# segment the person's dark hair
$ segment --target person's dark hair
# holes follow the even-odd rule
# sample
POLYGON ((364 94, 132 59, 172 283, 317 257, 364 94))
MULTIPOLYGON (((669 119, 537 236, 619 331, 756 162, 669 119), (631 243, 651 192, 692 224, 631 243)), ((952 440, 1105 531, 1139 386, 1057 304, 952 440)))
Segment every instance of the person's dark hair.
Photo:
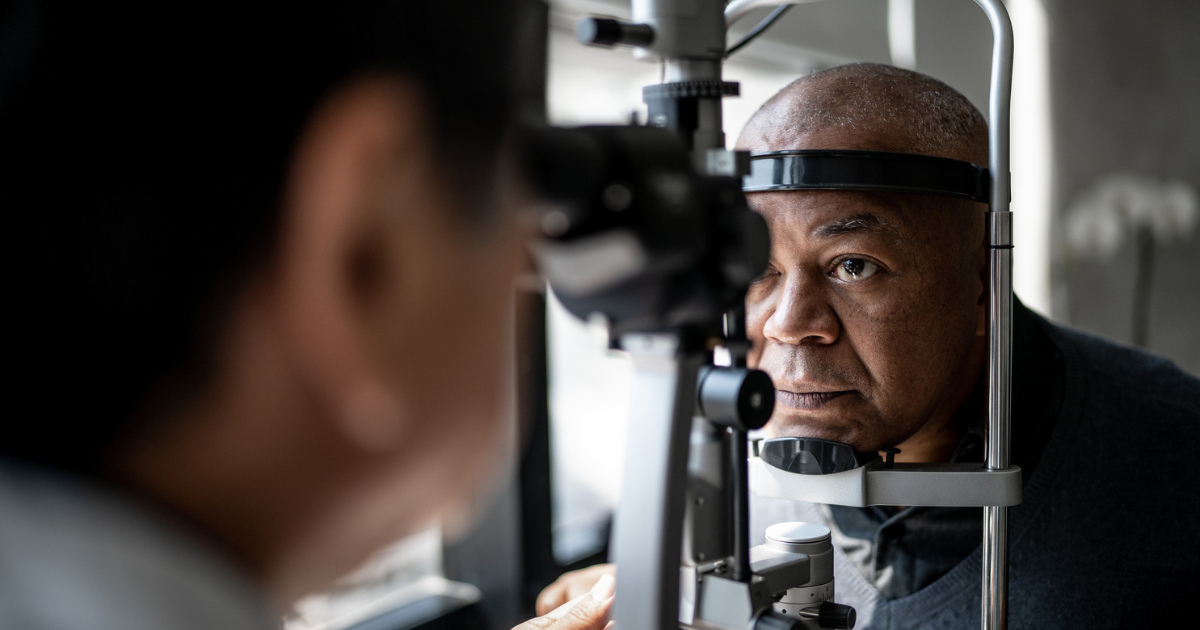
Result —
POLYGON ((50 2, 22 1, 0 5, 0 204, 5 222, 8 386, 0 454, 76 468, 94 467, 113 441, 128 431, 137 408, 201 377, 223 311, 244 273, 271 251, 278 220, 278 198, 294 141, 314 106, 340 85, 370 73, 393 73, 420 83, 432 112, 432 136, 447 172, 469 173, 463 206, 480 215, 486 191, 468 188, 474 182, 487 182, 510 117, 512 55, 517 0, 361 1, 340 2, 205 3, 50 2))

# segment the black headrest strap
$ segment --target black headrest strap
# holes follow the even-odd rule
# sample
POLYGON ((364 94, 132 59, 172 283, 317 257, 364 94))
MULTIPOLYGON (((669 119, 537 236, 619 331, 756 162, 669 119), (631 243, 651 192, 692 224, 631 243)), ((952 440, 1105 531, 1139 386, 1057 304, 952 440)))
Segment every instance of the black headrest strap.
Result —
POLYGON ((781 190, 852 190, 919 193, 953 197, 988 203, 990 183, 988 170, 965 161, 913 154, 873 151, 836 150, 795 150, 751 154, 751 173, 743 178, 743 191, 750 192, 781 190))

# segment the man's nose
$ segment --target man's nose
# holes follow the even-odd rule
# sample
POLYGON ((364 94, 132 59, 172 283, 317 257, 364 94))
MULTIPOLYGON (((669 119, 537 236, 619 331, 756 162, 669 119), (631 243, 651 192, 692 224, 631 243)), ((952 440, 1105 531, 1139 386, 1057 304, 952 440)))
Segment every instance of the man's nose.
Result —
POLYGON ((783 292, 774 311, 764 324, 763 334, 766 338, 782 344, 795 345, 809 344, 826 345, 834 343, 840 333, 840 321, 828 300, 822 278, 803 273, 795 273, 788 276, 783 292))

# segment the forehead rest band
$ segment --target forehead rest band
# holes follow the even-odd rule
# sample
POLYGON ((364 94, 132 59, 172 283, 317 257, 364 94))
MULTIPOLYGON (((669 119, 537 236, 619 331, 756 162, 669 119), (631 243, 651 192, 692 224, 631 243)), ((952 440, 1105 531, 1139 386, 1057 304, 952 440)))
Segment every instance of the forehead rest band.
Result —
POLYGON ((743 191, 750 192, 785 190, 846 190, 919 193, 953 197, 985 203, 989 202, 990 177, 987 169, 965 161, 913 154, 873 151, 837 150, 794 150, 750 154, 751 173, 743 178, 743 191))

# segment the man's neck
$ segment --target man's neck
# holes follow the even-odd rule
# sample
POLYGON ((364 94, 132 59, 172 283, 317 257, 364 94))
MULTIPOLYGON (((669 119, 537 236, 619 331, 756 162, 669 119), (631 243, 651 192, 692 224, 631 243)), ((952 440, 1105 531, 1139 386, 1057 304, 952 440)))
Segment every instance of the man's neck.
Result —
POLYGON ((895 457, 895 461, 905 463, 920 463, 947 462, 951 460, 962 437, 961 431, 950 417, 935 425, 933 422, 927 424, 915 434, 897 446, 900 451, 895 457))

